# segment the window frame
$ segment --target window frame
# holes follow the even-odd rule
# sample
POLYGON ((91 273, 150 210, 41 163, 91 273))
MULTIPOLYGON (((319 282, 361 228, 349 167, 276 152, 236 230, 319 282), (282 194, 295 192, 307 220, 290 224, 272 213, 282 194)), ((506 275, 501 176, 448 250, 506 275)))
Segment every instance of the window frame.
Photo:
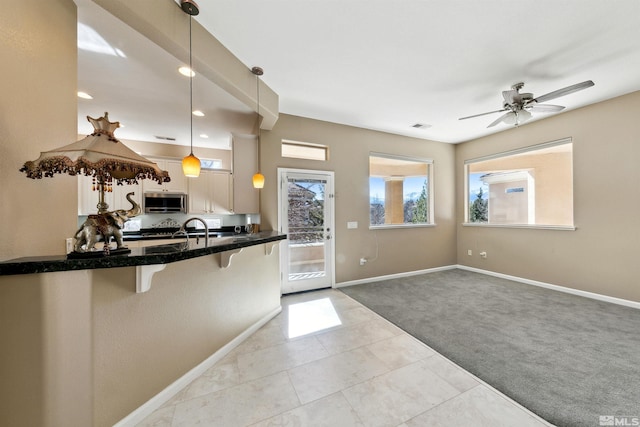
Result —
POLYGON ((413 223, 381 224, 377 225, 371 224, 371 214, 369 213, 369 230, 415 228, 434 227, 437 225, 435 221, 434 196, 434 160, 425 158, 377 152, 369 152, 368 161, 368 191, 367 193, 369 202, 368 205, 370 210, 371 202, 371 157, 377 157, 395 160, 408 161, 418 163, 427 164, 427 184, 428 216, 429 222, 423 223, 413 223))
MULTIPOLYGON (((571 200, 572 206, 572 225, 536 224, 506 224, 474 222, 469 222, 470 208, 469 179, 469 166, 472 164, 526 153, 568 144, 572 144, 572 164, 573 162, 573 137, 566 137, 561 139, 529 146, 485 156, 464 160, 464 196, 464 221, 461 226, 470 227, 505 228, 524 229, 538 229, 551 230, 572 231, 576 230, 575 221, 574 199, 573 194, 571 200)), ((573 168, 572 167, 571 180, 572 194, 575 188, 573 168)))
POLYGON ((283 139, 281 141, 280 153, 281 157, 286 158, 296 159, 303 160, 308 160, 321 162, 325 162, 329 161, 329 148, 327 145, 305 142, 283 139), (284 147, 292 147, 305 148, 311 150, 320 151, 324 153, 324 158, 320 158, 311 156, 301 156, 285 155, 284 151, 284 147))

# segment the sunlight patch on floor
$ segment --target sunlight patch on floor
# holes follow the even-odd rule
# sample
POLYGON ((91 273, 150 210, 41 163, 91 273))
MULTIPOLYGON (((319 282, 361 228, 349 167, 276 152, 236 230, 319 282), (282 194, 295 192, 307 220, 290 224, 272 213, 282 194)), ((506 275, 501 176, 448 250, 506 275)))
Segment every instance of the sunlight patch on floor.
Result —
POLYGON ((293 338, 341 325, 340 319, 329 297, 320 299, 301 303, 293 304, 288 307, 289 312, 288 337, 293 338))

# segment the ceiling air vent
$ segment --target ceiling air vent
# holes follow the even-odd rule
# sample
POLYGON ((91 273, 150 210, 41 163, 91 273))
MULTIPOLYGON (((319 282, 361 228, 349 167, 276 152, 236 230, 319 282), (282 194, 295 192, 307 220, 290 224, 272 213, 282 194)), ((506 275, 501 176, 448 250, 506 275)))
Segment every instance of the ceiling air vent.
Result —
POLYGON ((414 128, 419 129, 423 129, 430 128, 431 126, 431 125, 419 123, 417 123, 411 126, 414 128))
POLYGON ((156 134, 155 138, 161 140, 172 141, 176 141, 176 138, 172 137, 162 136, 157 136, 156 134))

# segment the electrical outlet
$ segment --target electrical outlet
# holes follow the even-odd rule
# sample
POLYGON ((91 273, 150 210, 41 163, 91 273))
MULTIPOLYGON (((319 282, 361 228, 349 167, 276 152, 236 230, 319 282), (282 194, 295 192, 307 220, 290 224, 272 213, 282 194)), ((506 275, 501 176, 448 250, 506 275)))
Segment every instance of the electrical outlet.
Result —
POLYGON ((361 266, 366 264, 367 260, 366 258, 360 258, 360 264, 361 266))
POLYGON ((467 252, 468 256, 472 256, 473 255, 473 251, 469 249, 467 252))
POLYGON ((347 222, 347 228, 350 229, 357 229, 358 227, 358 222, 356 221, 351 221, 347 222))
POLYGON ((73 242, 73 238, 66 238, 65 241, 65 249, 67 254, 73 252, 74 248, 73 242))
POLYGON ((486 260, 487 256, 487 252, 482 252, 479 254, 481 258, 485 258, 486 260))

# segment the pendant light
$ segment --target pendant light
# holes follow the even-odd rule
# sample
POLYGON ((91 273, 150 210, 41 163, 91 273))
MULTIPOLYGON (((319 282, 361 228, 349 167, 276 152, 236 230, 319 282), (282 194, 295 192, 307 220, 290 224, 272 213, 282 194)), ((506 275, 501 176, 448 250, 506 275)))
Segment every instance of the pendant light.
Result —
POLYGON ((193 153, 193 78, 194 74, 192 64, 192 21, 194 16, 199 14, 199 9, 194 0, 181 0, 180 4, 183 11, 189 15, 189 61, 190 97, 190 154, 182 159, 182 164, 183 172, 186 177, 199 177, 201 166, 200 158, 199 160, 193 153))
POLYGON ((254 188, 260 189, 264 187, 265 177, 261 174, 260 169, 260 151, 261 141, 260 137, 261 132, 260 127, 260 88, 259 84, 260 80, 259 76, 263 75, 264 73, 263 69, 259 67, 253 67, 251 70, 254 75, 256 75, 257 99, 257 112, 258 118, 257 127, 258 125, 257 134, 257 146, 258 168, 258 172, 254 174, 252 180, 254 188))

